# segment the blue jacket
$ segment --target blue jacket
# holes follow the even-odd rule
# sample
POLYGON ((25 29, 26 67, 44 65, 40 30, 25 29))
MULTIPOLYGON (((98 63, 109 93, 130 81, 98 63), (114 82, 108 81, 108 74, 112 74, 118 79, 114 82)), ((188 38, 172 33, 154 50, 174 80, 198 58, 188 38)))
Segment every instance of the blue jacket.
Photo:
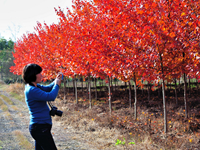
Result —
POLYGON ((26 84, 24 94, 25 92, 25 100, 29 109, 30 119, 30 125, 35 123, 42 124, 49 123, 47 124, 52 124, 52 120, 50 115, 49 112, 50 110, 47 104, 47 101, 53 101, 56 99, 59 89, 59 85, 58 85, 53 82, 52 83, 46 86, 38 84, 37 83, 37 87, 26 84))

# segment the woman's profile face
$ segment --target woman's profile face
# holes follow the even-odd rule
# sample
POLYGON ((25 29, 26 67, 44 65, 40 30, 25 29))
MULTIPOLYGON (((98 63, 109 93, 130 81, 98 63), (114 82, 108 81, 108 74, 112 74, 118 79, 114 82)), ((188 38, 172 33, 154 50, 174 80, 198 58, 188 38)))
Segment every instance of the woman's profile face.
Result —
POLYGON ((36 75, 36 81, 34 82, 38 83, 42 82, 43 77, 41 73, 40 73, 36 75))

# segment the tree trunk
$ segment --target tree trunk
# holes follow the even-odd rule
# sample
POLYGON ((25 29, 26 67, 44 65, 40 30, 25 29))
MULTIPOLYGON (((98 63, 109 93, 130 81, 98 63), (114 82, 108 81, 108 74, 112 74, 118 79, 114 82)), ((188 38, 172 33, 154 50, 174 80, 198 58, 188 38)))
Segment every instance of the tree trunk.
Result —
POLYGON ((129 107, 132 108, 131 95, 131 84, 129 80, 128 84, 129 82, 129 107))
POLYGON ((70 93, 69 84, 69 78, 67 81, 68 91, 68 93, 70 93))
POLYGON ((188 118, 188 110, 187 97, 187 84, 186 79, 186 75, 184 72, 184 97, 185 111, 185 117, 188 118))
POLYGON ((175 81, 175 94, 176 104, 178 107, 178 103, 177 90, 177 86, 176 77, 174 81, 175 81))
POLYGON ((99 84, 100 82, 100 97, 102 94, 102 86, 103 88, 102 84, 102 80, 100 80, 99 84))
POLYGON ((74 80, 75 90, 75 94, 76 104, 78 104, 77 91, 77 85, 76 76, 75 74, 74 80))
POLYGON ((135 121, 137 118, 137 89, 136 76, 134 74, 134 81, 135 85, 134 88, 135 94, 135 98, 134 109, 135 121))
POLYGON ((111 98, 111 94, 110 81, 110 77, 108 75, 108 91, 109 99, 109 103, 110 115, 112 113, 112 109, 111 98))
POLYGON ((90 102, 89 106, 90 110, 92 108, 92 104, 91 95, 91 89, 90 76, 88 76, 88 88, 89 100, 89 104, 90 102))
POLYGON ((148 80, 148 101, 150 101, 150 85, 148 80))
POLYGON ((97 79, 95 77, 95 100, 97 100, 97 79))
POLYGON ((162 89, 163 99, 163 103, 164 117, 164 132, 167 133, 168 132, 167 121, 167 114, 166 109, 167 111, 166 106, 165 91, 165 86, 164 77, 165 79, 164 72, 163 68, 162 57, 160 53, 161 68, 162 72, 162 89))
MULTIPOLYGON (((142 89, 142 96, 144 93, 144 88, 142 87, 141 91, 142 89)), ((143 81, 142 79, 142 83, 143 85, 143 81)))
POLYGON ((112 77, 111 75, 110 80, 111 92, 112 94, 113 92, 113 86, 111 85, 113 85, 112 81, 113 83, 112 77))
POLYGON ((166 112, 167 114, 166 109, 166 105, 165 92, 165 84, 163 79, 162 82, 162 88, 163 98, 163 102, 164 116, 164 131, 166 134, 168 130, 167 125, 167 116, 166 112))
POLYGON ((65 102, 66 98, 66 79, 67 78, 63 77, 64 89, 63 87, 64 97, 63 99, 65 102))
POLYGON ((75 80, 73 78, 73 91, 75 97, 75 80))
POLYGON ((189 77, 189 86, 188 84, 189 92, 189 97, 191 93, 191 81, 189 77))
POLYGON ((117 87, 116 82, 117 82, 114 78, 115 88, 115 92, 116 90, 116 85, 117 87))
POLYGON ((82 79, 82 83, 81 81, 82 89, 82 96, 83 94, 83 76, 82 79))

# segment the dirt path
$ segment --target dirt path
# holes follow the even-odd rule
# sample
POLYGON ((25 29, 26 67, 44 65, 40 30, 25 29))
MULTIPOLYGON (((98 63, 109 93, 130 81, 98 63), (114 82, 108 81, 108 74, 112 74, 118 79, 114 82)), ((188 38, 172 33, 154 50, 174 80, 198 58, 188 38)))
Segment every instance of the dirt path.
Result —
MULTIPOLYGON (((34 149, 34 141, 30 135, 28 130, 29 122, 29 116, 28 109, 25 102, 22 102, 18 100, 11 97, 8 93, 4 91, 0 91, 0 95, 4 95, 12 101, 12 105, 1 96, 0 99, 3 103, 3 105, 7 107, 7 110, 3 110, 2 106, 1 108, 0 106, 0 150, 25 150, 34 149), (19 137, 16 135, 22 135, 28 141, 25 143, 23 143, 24 140, 20 141, 19 137), (28 146, 30 147, 31 145, 31 148, 27 148, 28 146)), ((53 125, 52 132, 55 142, 57 146, 58 150, 95 150, 96 148, 91 145, 87 144, 87 140, 83 139, 81 141, 76 139, 76 134, 73 130, 69 128, 63 127, 61 122, 53 120, 53 125)))

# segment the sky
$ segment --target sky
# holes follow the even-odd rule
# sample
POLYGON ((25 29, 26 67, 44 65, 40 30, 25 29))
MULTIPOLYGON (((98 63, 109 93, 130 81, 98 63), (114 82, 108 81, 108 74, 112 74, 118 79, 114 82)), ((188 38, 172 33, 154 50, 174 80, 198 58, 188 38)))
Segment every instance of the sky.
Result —
POLYGON ((18 39, 24 34, 28 32, 32 33, 34 32, 34 28, 37 24, 37 22, 39 22, 43 24, 44 22, 48 24, 49 25, 53 23, 57 23, 58 21, 58 17, 55 12, 54 7, 56 8, 61 7, 61 9, 66 10, 67 7, 71 9, 72 4, 72 0, 0 0, 0 38, 4 38, 8 40, 10 38, 14 41, 18 39))

